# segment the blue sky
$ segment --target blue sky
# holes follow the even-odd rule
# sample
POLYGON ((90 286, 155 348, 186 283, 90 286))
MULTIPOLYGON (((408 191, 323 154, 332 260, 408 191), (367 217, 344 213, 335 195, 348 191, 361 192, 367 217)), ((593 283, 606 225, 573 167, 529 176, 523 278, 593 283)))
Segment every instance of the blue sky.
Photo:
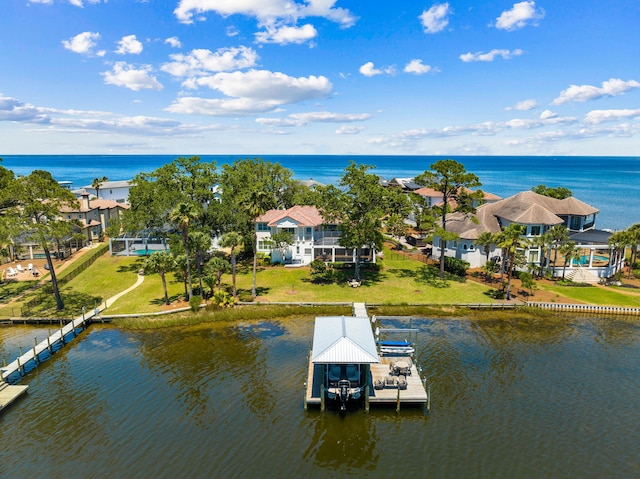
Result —
POLYGON ((419 1, 291 0, 11 0, 0 3, 0 154, 250 154, 603 155, 640 156, 640 2, 636 0, 603 0, 453 1, 437 3, 419 1))

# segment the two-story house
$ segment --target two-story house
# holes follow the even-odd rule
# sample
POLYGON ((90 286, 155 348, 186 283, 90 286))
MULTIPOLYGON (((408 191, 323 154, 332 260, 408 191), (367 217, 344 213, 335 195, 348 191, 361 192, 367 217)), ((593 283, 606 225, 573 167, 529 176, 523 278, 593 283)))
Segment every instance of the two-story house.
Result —
MULTIPOLYGON (((528 264, 540 265, 544 254, 534 240, 556 225, 563 225, 569 230, 570 240, 575 242, 579 250, 578 256, 566 265, 568 270, 575 269, 586 270, 593 279, 612 276, 624 266, 619 254, 617 256, 607 242, 610 233, 595 229, 595 219, 599 210, 573 197, 560 200, 538 194, 532 191, 524 191, 513 196, 493 203, 483 204, 477 208, 475 215, 457 213, 447 214, 447 230, 458 234, 458 240, 447 241, 444 254, 470 262, 471 268, 484 266, 487 259, 484 247, 478 247, 475 243, 481 233, 488 232, 494 234, 514 223, 525 226, 525 237, 531 241, 524 254, 528 264)), ((561 276, 565 267, 564 261, 551 264, 549 270, 556 276, 561 276)), ((500 256, 502 252, 496 244, 490 245, 489 257, 500 256)), ((434 256, 440 256, 440 238, 434 237, 434 256)))
POLYGON ((84 235, 87 242, 99 240, 112 221, 119 217, 122 211, 128 208, 128 206, 112 200, 98 199, 90 199, 90 194, 84 190, 77 202, 77 206, 67 207, 63 208, 60 212, 62 218, 68 221, 74 220, 80 230, 84 235))
MULTIPOLYGON (((272 263, 281 263, 297 265, 306 265, 317 259, 327 262, 355 262, 357 251, 339 246, 340 229, 338 224, 327 224, 318 210, 315 206, 298 206, 284 210, 270 210, 255 220, 255 230, 257 238, 257 251, 266 254, 270 254, 272 263), (273 243, 272 238, 278 231, 288 231, 292 236, 293 242, 281 252, 273 243)), ((368 248, 362 248, 360 261, 366 261, 375 262, 375 252, 368 248)))

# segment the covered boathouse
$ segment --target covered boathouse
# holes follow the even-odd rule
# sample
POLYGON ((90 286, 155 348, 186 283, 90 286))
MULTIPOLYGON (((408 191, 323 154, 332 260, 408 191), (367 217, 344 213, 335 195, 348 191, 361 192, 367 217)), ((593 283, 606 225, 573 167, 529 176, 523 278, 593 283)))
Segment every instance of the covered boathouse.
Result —
POLYGON ((316 317, 312 349, 310 354, 308 374, 305 391, 305 409, 310 405, 319 405, 323 411, 327 402, 335 402, 343 411, 348 403, 363 402, 367 411, 370 403, 394 405, 398 408, 401 403, 426 405, 427 401, 427 393, 415 365, 411 364, 404 388, 400 389, 397 381, 384 381, 390 377, 393 361, 380 357, 370 322, 368 317, 328 316, 330 317, 316 317), (382 389, 374 387, 374 380, 378 384, 383 380, 387 386, 382 389))

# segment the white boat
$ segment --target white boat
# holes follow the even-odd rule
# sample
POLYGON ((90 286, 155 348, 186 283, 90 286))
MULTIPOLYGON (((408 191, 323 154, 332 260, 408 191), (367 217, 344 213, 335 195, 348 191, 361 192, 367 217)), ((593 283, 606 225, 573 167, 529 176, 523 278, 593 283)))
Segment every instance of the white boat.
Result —
POLYGON ((412 344, 412 343, 406 340, 402 341, 391 341, 385 340, 379 342, 380 346, 380 350, 381 354, 386 355, 410 355, 414 353, 415 349, 412 344))

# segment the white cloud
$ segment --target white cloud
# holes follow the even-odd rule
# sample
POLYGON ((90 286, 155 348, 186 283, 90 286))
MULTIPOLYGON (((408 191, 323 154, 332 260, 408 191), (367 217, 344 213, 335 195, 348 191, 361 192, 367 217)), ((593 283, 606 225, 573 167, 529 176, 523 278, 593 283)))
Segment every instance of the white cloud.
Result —
POLYGON ((137 40, 136 35, 129 35, 121 38, 121 39, 118 43, 118 47, 115 52, 118 54, 140 54, 143 50, 143 46, 141 42, 137 40))
POLYGON ((540 119, 545 120, 551 119, 557 117, 557 113, 555 113, 550 110, 547 109, 540 113, 540 119))
POLYGON ((178 37, 175 36, 167 38, 164 42, 164 43, 169 45, 172 47, 177 48, 181 48, 182 44, 178 38, 178 37))
MULTIPOLYGON (((82 8, 84 7, 83 1, 81 0, 68 0, 69 4, 82 8)), ((29 0, 29 3, 41 3, 52 4, 54 0, 29 0)), ((88 3, 93 4, 101 3, 99 2, 102 0, 88 0, 88 3)), ((108 0, 105 0, 105 4, 106 2, 108 0)))
POLYGON ((313 25, 309 24, 306 24, 300 27, 292 26, 286 26, 278 27, 268 26, 265 31, 259 32, 255 34, 257 43, 270 43, 283 45, 290 44, 301 44, 310 40, 317 36, 317 31, 313 25))
POLYGON ((306 125, 310 123, 348 123, 364 121, 372 117, 370 114, 346 114, 326 112, 308 112, 292 114, 285 118, 257 118, 256 122, 266 126, 290 127, 297 126, 297 127, 306 125))
POLYGON ((353 135, 358 134, 366 128, 360 126, 346 125, 341 125, 340 127, 336 129, 335 133, 339 135, 353 135))
POLYGON ((370 77, 383 74, 387 74, 391 75, 395 73, 395 68, 392 66, 386 67, 383 69, 376 69, 373 62, 367 62, 360 67, 359 70, 360 73, 365 76, 370 77))
POLYGON ((365 76, 370 77, 384 73, 381 70, 375 69, 374 64, 373 62, 367 62, 360 67, 359 70, 360 73, 365 76))
POLYGON ((528 99, 523 101, 519 102, 513 106, 509 107, 506 108, 507 111, 515 110, 522 111, 526 111, 531 110, 537 107, 537 101, 534 99, 528 99))
POLYGON ((24 122, 41 123, 48 123, 50 120, 43 110, 32 105, 23 103, 23 102, 15 98, 3 96, 0 93, 0 121, 24 122))
POLYGON ((151 73, 151 67, 147 65, 143 65, 138 68, 124 62, 116 62, 112 70, 102 73, 105 83, 117 86, 125 87, 134 91, 144 90, 142 89, 162 90, 163 87, 151 73))
POLYGON ((511 31, 522 28, 528 24, 537 25, 537 21, 543 18, 545 14, 543 9, 536 9, 535 1, 525 1, 514 4, 511 10, 504 11, 496 20, 495 24, 496 28, 511 31))
POLYGON ((462 54, 459 58, 464 62, 475 62, 480 61, 487 62, 491 62, 497 57, 501 57, 504 59, 511 59, 512 57, 522 55, 523 51, 520 49, 513 50, 513 51, 505 49, 494 49, 489 52, 485 53, 479 52, 462 54))
POLYGON ((257 53, 253 49, 242 46, 240 47, 226 48, 222 48, 214 52, 207 49, 194 49, 188 54, 174 54, 169 57, 174 61, 162 65, 161 70, 178 77, 186 77, 199 76, 214 72, 230 71, 238 69, 249 68, 255 66, 258 59, 257 53))
POLYGON ((251 70, 247 72, 219 73, 214 75, 190 80, 184 84, 191 87, 204 86, 220 92, 230 98, 224 99, 208 99, 193 97, 186 97, 180 98, 167 108, 169 112, 194 113, 212 115, 249 115, 276 110, 280 105, 296 103, 313 99, 327 97, 331 92, 333 84, 324 76, 292 77, 282 73, 263 70, 251 70))
POLYGON ((586 116, 584 122, 590 124, 598 124, 602 122, 621 119, 634 118, 640 117, 640 109, 630 110, 632 109, 611 109, 609 110, 591 110, 586 116))
POLYGON ((221 129, 220 125, 195 125, 183 124, 173 119, 142 116, 123 117, 100 111, 66 110, 34 106, 13 98, 0 95, 0 121, 20 122, 46 126, 47 131, 57 130, 72 133, 103 132, 149 136, 192 136, 201 132, 221 129))
POLYGON ((615 96, 623 94, 635 88, 640 88, 640 82, 634 80, 626 81, 611 78, 607 81, 603 82, 601 87, 597 87, 592 85, 572 85, 567 89, 561 92, 559 96, 553 100, 552 104, 557 105, 569 102, 583 102, 598 99, 607 96, 615 96))
POLYGON ((406 73, 411 73, 419 75, 427 73, 434 70, 430 65, 424 65, 420 59, 413 59, 406 65, 403 71, 406 73))
POLYGON ((181 0, 173 13, 181 23, 192 23, 194 15, 199 15, 213 12, 225 17, 238 14, 256 18, 260 23, 276 20, 286 20, 292 24, 299 19, 309 17, 318 17, 327 19, 337 23, 344 27, 352 26, 357 19, 349 10, 343 8, 335 7, 336 0, 309 0, 300 3, 292 0, 245 0, 241 1, 199 0, 181 0))
POLYGON ((100 38, 100 34, 96 32, 83 32, 67 40, 63 40, 62 43, 65 49, 81 54, 103 56, 105 51, 101 51, 94 53, 93 49, 97 44, 97 42, 100 38))
POLYGON ((451 14, 452 12, 448 3, 444 3, 442 4, 436 4, 427 10, 424 11, 419 17, 426 33, 437 33, 443 30, 449 23, 447 16, 451 14))

